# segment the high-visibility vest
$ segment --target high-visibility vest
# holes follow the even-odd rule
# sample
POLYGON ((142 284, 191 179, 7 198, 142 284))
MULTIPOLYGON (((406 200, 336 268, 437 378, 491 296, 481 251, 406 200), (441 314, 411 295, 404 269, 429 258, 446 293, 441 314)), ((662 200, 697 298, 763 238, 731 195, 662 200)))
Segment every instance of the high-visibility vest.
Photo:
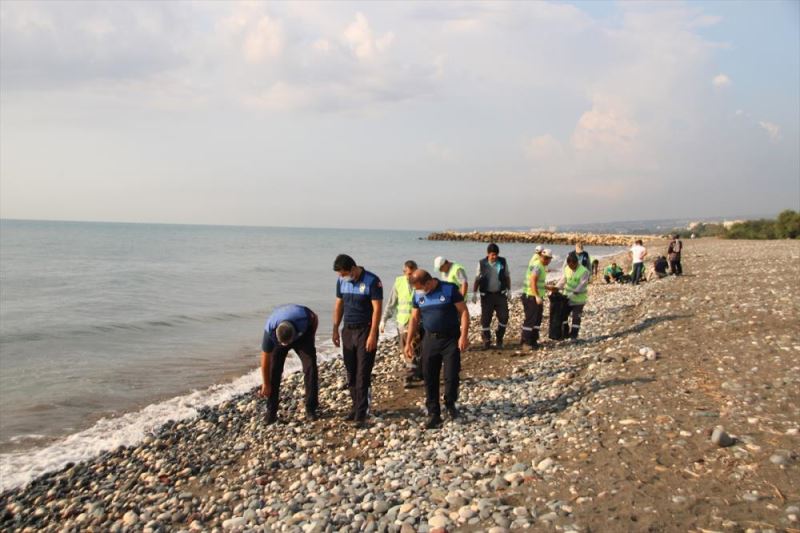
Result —
POLYGON ((524 281, 523 292, 528 296, 534 296, 536 292, 542 298, 546 297, 546 291, 545 287, 546 283, 546 268, 541 264, 539 254, 534 254, 529 263, 527 271, 524 281), (534 272, 538 272, 536 291, 534 292, 530 285, 531 278, 534 272))
POLYGON ((455 284, 459 289, 460 292, 462 286, 462 282, 458 278, 457 274, 459 270, 463 270, 465 279, 466 277, 466 272, 465 268, 461 265, 457 263, 451 263, 450 268, 448 271, 444 280, 445 281, 455 284))
POLYGON ((414 291, 405 275, 401 275, 396 278, 394 286, 397 296, 397 309, 396 320, 399 325, 404 326, 410 321, 414 291))
POLYGON ((565 266, 564 271, 564 275, 566 279, 565 288, 565 292, 571 293, 570 299, 570 303, 575 304, 585 304, 588 299, 588 286, 583 293, 573 293, 574 289, 579 285, 580 281, 584 274, 588 274, 588 270, 583 265, 579 264, 576 270, 572 271, 568 266, 565 266))

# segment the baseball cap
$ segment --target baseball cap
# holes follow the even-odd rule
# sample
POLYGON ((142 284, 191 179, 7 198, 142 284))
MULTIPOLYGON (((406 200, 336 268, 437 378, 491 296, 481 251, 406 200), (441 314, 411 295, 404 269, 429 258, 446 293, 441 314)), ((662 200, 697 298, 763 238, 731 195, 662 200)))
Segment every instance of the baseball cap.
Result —
POLYGON ((544 257, 552 258, 553 257, 552 252, 550 249, 544 249, 541 251, 541 255, 544 257))
POLYGON ((537 245, 535 248, 535 252, 537 253, 541 253, 543 251, 543 247, 541 245, 537 245))
POLYGON ((446 260, 446 259, 441 256, 437 256, 434 260, 434 269, 438 271, 446 260))

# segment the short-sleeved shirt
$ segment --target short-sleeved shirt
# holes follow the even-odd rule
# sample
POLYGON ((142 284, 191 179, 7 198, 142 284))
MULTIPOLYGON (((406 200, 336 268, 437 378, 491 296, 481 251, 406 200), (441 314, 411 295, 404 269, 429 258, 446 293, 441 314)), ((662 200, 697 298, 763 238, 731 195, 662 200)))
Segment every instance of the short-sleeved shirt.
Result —
POLYGON ((383 290, 381 280, 374 274, 362 268, 361 274, 357 280, 351 282, 340 277, 337 279, 336 292, 336 297, 343 299, 343 320, 345 325, 370 325, 372 318, 372 300, 383 301, 383 290))
POLYGON ((633 245, 630 250, 632 254, 632 261, 635 265, 635 263, 642 263, 644 259, 644 255, 646 252, 646 247, 639 245, 633 245))
POLYGON ((262 342, 262 351, 269 353, 273 351, 278 344, 276 330, 279 324, 285 321, 289 322, 294 326, 296 333, 296 339, 305 334, 309 329, 311 322, 312 311, 307 307, 294 304, 287 304, 275 308, 267 320, 264 327, 264 334, 262 342))
POLYGON ((415 292, 411 307, 420 310, 423 327, 426 332, 443 333, 458 332, 460 324, 459 317, 455 304, 464 300, 457 285, 448 282, 438 281, 437 287, 428 293, 415 292))

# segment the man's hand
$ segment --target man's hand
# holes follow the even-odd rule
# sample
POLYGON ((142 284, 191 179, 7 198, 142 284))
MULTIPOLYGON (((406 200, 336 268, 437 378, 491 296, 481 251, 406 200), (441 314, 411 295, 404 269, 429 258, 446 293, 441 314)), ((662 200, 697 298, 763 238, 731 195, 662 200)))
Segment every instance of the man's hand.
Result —
POLYGON ((372 352, 376 350, 377 348, 377 334, 374 335, 370 334, 367 339, 366 344, 366 351, 368 352, 372 352))
POLYGON ((271 388, 270 386, 266 384, 262 384, 259 391, 258 392, 258 396, 261 398, 268 398, 271 393, 271 388))
POLYGON ((382 320, 379 325, 379 329, 381 333, 385 333, 385 321, 382 320))
POLYGON ((461 335, 458 342, 458 346, 460 351, 463 352, 466 350, 469 345, 468 335, 461 335))
POLYGON ((334 328, 332 336, 332 340, 334 344, 336 347, 340 347, 340 334, 338 328, 334 328))
POLYGON ((409 362, 413 360, 413 347, 410 342, 406 342, 404 349, 404 352, 405 360, 409 362))
POLYGON ((543 304, 543 300, 538 294, 534 296, 537 305, 541 305, 543 304))
POLYGON ((473 293, 471 300, 472 303, 475 304, 477 303, 477 297, 478 299, 477 293, 473 293))

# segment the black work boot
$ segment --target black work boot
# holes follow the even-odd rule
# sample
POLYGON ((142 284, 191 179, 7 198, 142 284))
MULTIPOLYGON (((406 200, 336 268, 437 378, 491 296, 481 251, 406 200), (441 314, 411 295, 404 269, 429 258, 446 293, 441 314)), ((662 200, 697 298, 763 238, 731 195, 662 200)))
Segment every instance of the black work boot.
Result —
POLYGON ((440 415, 432 415, 428 420, 425 425, 425 429, 437 429, 442 425, 443 421, 440 415))

